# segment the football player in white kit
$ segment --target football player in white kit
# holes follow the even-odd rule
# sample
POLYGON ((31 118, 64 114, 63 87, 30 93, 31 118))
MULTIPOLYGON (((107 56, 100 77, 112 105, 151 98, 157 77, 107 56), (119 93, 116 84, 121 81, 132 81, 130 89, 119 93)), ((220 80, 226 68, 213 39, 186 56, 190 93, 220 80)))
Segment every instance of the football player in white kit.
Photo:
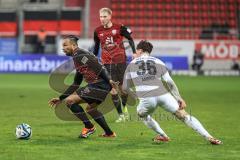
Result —
POLYGON ((145 125, 156 132, 157 136, 153 140, 156 142, 166 142, 170 140, 170 139, 167 135, 161 128, 157 121, 156 121, 150 116, 158 106, 160 106, 167 111, 172 113, 179 119, 183 121, 186 125, 190 127, 204 137, 208 141, 212 144, 217 145, 222 144, 222 142, 210 135, 207 131, 202 125, 194 116, 190 115, 185 111, 186 103, 181 97, 177 87, 174 82, 170 76, 166 67, 164 63, 160 60, 154 57, 150 56, 153 47, 151 43, 147 41, 143 40, 137 45, 137 58, 131 61, 126 70, 125 73, 123 85, 123 91, 131 95, 135 95, 139 99, 139 103, 137 107, 137 112, 138 116, 142 118, 145 125))

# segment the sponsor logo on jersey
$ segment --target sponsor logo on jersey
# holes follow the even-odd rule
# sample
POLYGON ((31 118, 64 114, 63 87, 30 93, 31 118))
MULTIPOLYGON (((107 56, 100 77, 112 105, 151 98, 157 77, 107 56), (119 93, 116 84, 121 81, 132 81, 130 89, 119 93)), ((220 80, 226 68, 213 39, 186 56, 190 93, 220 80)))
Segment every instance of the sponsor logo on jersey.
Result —
POLYGON ((83 56, 83 58, 81 60, 82 63, 85 64, 87 64, 85 63, 89 60, 88 59, 86 56, 83 56))
POLYGON ((155 75, 152 75, 149 74, 141 76, 142 80, 143 81, 147 81, 156 79, 155 75))
POLYGON ((87 86, 84 90, 84 93, 89 93, 90 91, 90 90, 87 86))

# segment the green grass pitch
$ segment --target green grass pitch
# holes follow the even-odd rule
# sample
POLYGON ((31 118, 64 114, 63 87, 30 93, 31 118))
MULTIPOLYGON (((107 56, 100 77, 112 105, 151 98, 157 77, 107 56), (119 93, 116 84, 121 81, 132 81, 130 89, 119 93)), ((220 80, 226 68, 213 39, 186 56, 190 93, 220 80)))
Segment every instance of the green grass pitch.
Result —
POLYGON ((49 108, 47 103, 49 99, 58 95, 48 86, 48 75, 18 74, 0 74, 0 152, 0 160, 14 160, 19 159, 23 160, 54 159, 62 160, 75 159, 81 160, 86 159, 122 160, 126 159, 133 160, 146 159, 183 160, 221 159, 232 160, 240 159, 240 117, 240 77, 195 77, 177 76, 173 77, 181 93, 188 105, 187 111, 191 111, 192 115, 198 118, 211 134, 222 140, 224 144, 220 146, 212 146, 192 130, 179 121, 175 120, 172 116, 159 108, 154 115, 161 126, 171 138, 171 142, 164 144, 153 144, 151 140, 155 135, 150 129, 146 128, 144 124, 136 118, 136 107, 129 108, 131 115, 131 121, 118 124, 114 122, 117 117, 116 109, 106 115, 107 120, 112 128, 117 133, 117 137, 112 139, 101 138, 97 136, 102 133, 101 128, 97 127, 97 132, 87 139, 78 139, 77 137, 83 126, 80 122, 67 122, 59 120, 55 115, 53 109, 49 108), (24 122, 30 124, 32 128, 33 134, 31 140, 16 140, 15 135, 15 129, 16 125, 24 122))

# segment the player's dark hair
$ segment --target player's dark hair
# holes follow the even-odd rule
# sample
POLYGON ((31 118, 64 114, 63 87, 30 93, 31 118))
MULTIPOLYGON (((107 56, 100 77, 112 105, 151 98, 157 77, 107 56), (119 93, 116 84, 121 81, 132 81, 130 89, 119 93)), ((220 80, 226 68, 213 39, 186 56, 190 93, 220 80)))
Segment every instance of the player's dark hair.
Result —
POLYGON ((76 36, 72 35, 67 35, 69 36, 65 36, 64 39, 68 39, 73 43, 77 45, 77 41, 80 39, 76 36))
POLYGON ((138 49, 142 49, 144 53, 145 52, 151 53, 152 49, 153 49, 153 45, 149 42, 146 40, 142 40, 138 43, 137 48, 138 49))

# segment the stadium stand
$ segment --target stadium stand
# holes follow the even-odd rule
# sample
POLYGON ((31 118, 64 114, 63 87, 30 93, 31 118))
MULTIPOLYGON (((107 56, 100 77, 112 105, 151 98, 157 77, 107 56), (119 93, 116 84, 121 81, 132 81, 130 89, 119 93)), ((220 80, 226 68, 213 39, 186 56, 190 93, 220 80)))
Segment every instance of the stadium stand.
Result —
POLYGON ((68 7, 84 7, 85 3, 85 0, 65 0, 65 6, 68 7))
POLYGON ((65 35, 69 34, 74 35, 81 35, 82 33, 82 21, 80 21, 81 19, 81 10, 68 10, 64 9, 66 10, 61 10, 60 18, 60 22, 59 29, 61 35, 65 35))
POLYGON ((48 35, 56 35, 58 30, 58 17, 57 10, 41 11, 35 11, 31 10, 33 11, 24 11, 24 17, 23 26, 23 30, 25 35, 36 35, 40 27, 45 27, 44 28, 48 33, 48 35))
POLYGON ((17 17, 16 12, 15 10, 11 11, 3 10, 5 11, 0 11, 0 37, 16 37, 17 33, 17 17))
POLYGON ((25 44, 24 51, 27 52, 34 52, 36 47, 36 46, 31 47, 32 45, 37 44, 37 35, 40 29, 40 28, 44 28, 47 34, 47 38, 46 39, 47 43, 46 47, 47 51, 45 52, 51 52, 51 50, 54 50, 55 46, 55 37, 57 36, 59 27, 57 26, 59 25, 58 20, 58 14, 57 10, 47 10, 43 11, 35 10, 27 10, 23 11, 24 18, 23 21, 23 30, 25 42, 26 46, 25 44))
POLYGON ((131 27, 135 34, 134 35, 135 38, 162 39, 218 39, 233 40, 238 38, 237 33, 237 18, 236 18, 239 13, 237 12, 240 8, 240 0, 147 0, 111 0, 111 7, 114 12, 114 18, 115 20, 131 27), (223 32, 221 31, 226 30, 223 32))
POLYGON ((46 43, 46 53, 56 53, 56 46, 58 37, 63 35, 70 34, 74 35, 81 36, 83 28, 82 25, 82 8, 81 8, 84 4, 84 0, 47 0, 41 1, 43 0, 0 0, 0 37, 17 37, 21 40, 19 44, 21 49, 23 53, 32 53, 36 50, 37 36, 41 27, 45 30, 47 34, 46 43))

